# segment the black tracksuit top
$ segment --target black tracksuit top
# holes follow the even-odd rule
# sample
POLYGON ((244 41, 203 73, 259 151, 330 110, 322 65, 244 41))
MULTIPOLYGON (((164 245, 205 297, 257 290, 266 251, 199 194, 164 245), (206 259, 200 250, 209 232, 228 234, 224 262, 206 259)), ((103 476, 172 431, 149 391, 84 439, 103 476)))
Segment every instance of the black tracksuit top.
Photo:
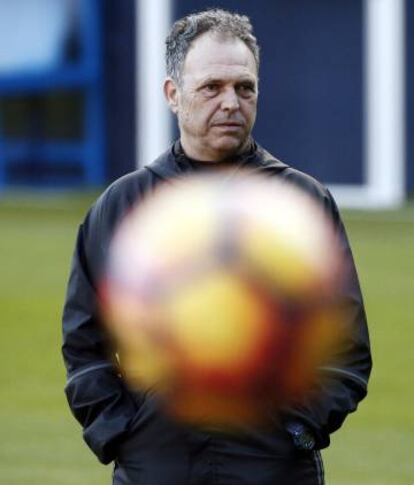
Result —
MULTIPOLYGON (((195 171, 194 164, 186 158, 178 141, 171 148, 152 163, 119 179, 109 186, 92 207, 79 229, 68 285, 63 315, 63 354, 67 372, 66 393, 71 410, 82 426, 84 439, 103 464, 118 458, 134 446, 146 456, 146 463, 151 463, 152 457, 147 456, 161 430, 156 422, 151 430, 149 423, 156 412, 155 405, 150 397, 134 393, 127 389, 114 364, 111 345, 100 319, 96 292, 98 283, 103 273, 108 246, 116 226, 129 209, 159 184, 195 171)), ((253 142, 250 152, 238 160, 236 168, 258 172, 269 177, 275 177, 296 185, 309 194, 321 205, 332 219, 339 234, 344 255, 349 268, 349 280, 343 295, 348 308, 352 335, 341 366, 326 367, 323 371, 325 376, 315 397, 286 412, 289 417, 306 424, 313 432, 318 448, 328 447, 330 434, 341 426, 347 414, 355 410, 359 402, 366 394, 371 365, 369 339, 362 297, 348 240, 335 203, 329 191, 313 178, 284 164, 253 142)), ((216 437, 192 431, 188 443, 197 449, 209 441, 210 447, 201 461, 207 468, 200 473, 218 477, 218 463, 223 466, 223 456, 239 455, 242 463, 249 461, 235 439, 220 436, 219 441, 213 441, 216 437), (213 447, 226 449, 216 463, 212 457, 213 447)), ((281 425, 275 425, 275 430, 268 434, 253 430, 240 440, 250 445, 249 451, 262 450, 266 456, 274 450, 281 464, 292 451, 290 442, 281 425)), ((204 483, 261 483, 257 477, 251 481, 207 481, 204 483)), ((241 467, 229 458, 228 465, 233 470, 241 467)), ((178 449, 180 440, 171 441, 171 448, 178 449)), ((165 483, 149 479, 141 483, 165 483)), ((166 484, 175 483, 172 477, 166 484)))

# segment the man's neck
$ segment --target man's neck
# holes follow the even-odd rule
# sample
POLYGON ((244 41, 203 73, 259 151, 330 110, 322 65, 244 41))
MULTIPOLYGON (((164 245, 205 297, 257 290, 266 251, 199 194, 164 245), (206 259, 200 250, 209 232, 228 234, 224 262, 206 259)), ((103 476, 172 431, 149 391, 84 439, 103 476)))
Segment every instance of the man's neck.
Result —
POLYGON ((222 152, 202 150, 194 150, 181 136, 180 141, 181 148, 185 156, 194 161, 201 163, 223 163, 228 162, 232 160, 234 161, 238 159, 244 155, 250 152, 252 147, 253 143, 250 136, 246 141, 241 148, 234 152, 222 152))

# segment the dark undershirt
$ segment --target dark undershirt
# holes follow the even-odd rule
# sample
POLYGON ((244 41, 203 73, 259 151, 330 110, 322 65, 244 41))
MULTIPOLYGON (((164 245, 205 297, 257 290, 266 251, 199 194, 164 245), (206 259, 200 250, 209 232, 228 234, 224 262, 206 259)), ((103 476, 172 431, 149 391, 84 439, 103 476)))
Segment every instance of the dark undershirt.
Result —
POLYGON ((256 148, 254 142, 251 142, 247 150, 241 154, 232 159, 218 162, 216 161, 203 161, 192 159, 186 155, 179 140, 174 147, 174 151, 176 155, 177 163, 178 163, 191 169, 191 171, 199 173, 206 173, 219 170, 234 170, 243 165, 248 157, 253 154, 256 148))

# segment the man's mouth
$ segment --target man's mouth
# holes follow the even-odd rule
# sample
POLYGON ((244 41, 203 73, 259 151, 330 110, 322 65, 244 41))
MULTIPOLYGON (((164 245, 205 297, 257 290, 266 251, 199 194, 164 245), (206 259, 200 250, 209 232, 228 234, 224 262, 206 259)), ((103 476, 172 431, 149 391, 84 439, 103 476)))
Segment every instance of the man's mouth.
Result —
POLYGON ((214 127, 231 128, 238 128, 244 125, 241 124, 243 123, 235 122, 230 122, 230 121, 228 122, 214 123, 213 125, 214 127))

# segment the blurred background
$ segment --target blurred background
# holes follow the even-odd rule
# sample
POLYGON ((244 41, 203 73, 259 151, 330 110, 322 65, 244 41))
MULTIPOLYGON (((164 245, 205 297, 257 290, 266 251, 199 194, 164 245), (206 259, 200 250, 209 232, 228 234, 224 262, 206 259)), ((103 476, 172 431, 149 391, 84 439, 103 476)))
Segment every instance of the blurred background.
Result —
POLYGON ((187 0, 0 0, 0 269, 1 361, 0 426, 3 438, 0 444, 1 482, 7 484, 109 484, 111 468, 100 466, 81 439, 81 430, 69 412, 63 392, 65 374, 60 354, 60 316, 76 229, 96 195, 115 178, 153 160, 177 135, 177 129, 162 98, 163 40, 173 20, 192 11, 211 6, 223 7, 250 15, 262 50, 259 113, 254 133, 256 140, 284 162, 312 174, 331 188, 341 207, 359 270, 369 318, 375 364, 369 397, 333 438, 331 448, 324 452, 328 484, 414 484, 412 450, 414 446, 413 393, 409 375, 414 367, 412 348, 414 303, 414 204, 410 198, 414 191, 414 99, 414 4, 403 0, 261 0, 255 2, 187 0))

